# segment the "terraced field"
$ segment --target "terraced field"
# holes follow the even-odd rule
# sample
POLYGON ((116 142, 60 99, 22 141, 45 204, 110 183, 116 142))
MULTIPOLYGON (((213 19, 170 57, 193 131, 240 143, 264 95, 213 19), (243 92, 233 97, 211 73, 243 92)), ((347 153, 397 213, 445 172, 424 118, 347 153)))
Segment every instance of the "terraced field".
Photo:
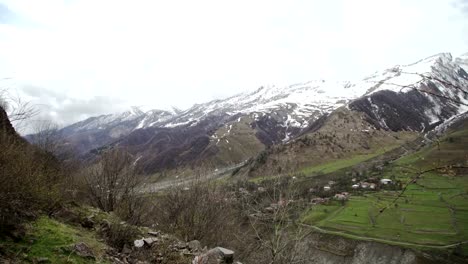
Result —
POLYGON ((337 231, 345 234, 386 240, 397 244, 404 242, 423 246, 443 246, 450 245, 449 248, 461 248, 468 253, 468 228, 468 170, 448 166, 462 167, 468 165, 468 124, 464 124, 429 146, 413 154, 403 157, 386 167, 381 173, 381 178, 392 178, 408 184, 405 192, 397 191, 368 192, 361 195, 352 195, 344 205, 335 201, 327 205, 311 206, 303 216, 303 222, 331 232, 337 231), (446 167, 441 169, 433 170, 430 169, 446 167))

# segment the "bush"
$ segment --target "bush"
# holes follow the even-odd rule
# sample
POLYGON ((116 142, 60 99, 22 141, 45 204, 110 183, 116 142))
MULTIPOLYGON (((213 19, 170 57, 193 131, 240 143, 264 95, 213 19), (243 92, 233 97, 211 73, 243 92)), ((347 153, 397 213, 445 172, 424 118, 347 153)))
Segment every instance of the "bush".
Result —
POLYGON ((9 235, 22 221, 34 218, 38 211, 42 210, 48 212, 52 211, 61 201, 61 180, 62 178, 60 165, 53 156, 40 150, 24 141, 15 134, 9 134, 4 132, 0 132, 0 177, 3 181, 0 185, 0 235, 9 235))
POLYGON ((134 240, 140 237, 142 234, 141 232, 136 226, 130 225, 124 222, 122 223, 115 221, 109 222, 105 221, 101 223, 100 235, 105 238, 107 244, 119 250, 123 249, 125 245, 131 246, 134 240))

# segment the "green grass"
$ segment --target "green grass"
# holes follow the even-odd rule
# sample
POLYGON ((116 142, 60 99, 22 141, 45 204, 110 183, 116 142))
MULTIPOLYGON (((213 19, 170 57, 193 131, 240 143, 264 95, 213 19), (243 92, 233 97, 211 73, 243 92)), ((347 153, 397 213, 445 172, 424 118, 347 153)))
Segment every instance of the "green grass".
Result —
POLYGON ((356 165, 360 163, 376 157, 381 155, 386 152, 392 150, 398 146, 390 146, 392 147, 378 149, 374 152, 369 154, 365 154, 355 155, 350 158, 337 160, 330 162, 302 169, 301 172, 306 175, 321 174, 326 174, 330 173, 349 167, 356 165))
MULTIPOLYGON (((304 223, 316 226, 346 236, 382 239, 397 243, 402 242, 428 246, 447 245, 464 241, 468 241, 468 175, 463 173, 453 174, 433 171, 422 175, 416 182, 409 185, 403 196, 393 203, 399 192, 391 191, 370 192, 362 196, 352 196, 348 202, 343 206, 337 203, 332 203, 328 205, 313 206, 305 212, 302 218, 304 223), (382 207, 386 209, 380 214, 382 207)), ((426 170, 438 166, 467 162, 468 146, 468 123, 460 130, 450 133, 431 146, 426 147, 415 153, 402 157, 395 162, 386 167, 381 176, 388 178, 392 177, 403 182, 407 182, 415 176, 418 171, 426 170)), ((321 171, 325 173, 360 162, 361 157, 354 157, 348 160, 330 163, 310 168, 309 172, 321 171)), ((468 245, 464 244, 463 251, 468 254, 468 245)))
POLYGON ((97 240, 94 233, 84 229, 68 225, 46 217, 39 217, 30 227, 24 240, 19 243, 5 242, 0 242, 6 248, 8 248, 24 260, 21 262, 32 263, 41 258, 45 258, 49 259, 50 263, 75 263, 79 264, 94 263, 108 263, 100 259, 106 247, 105 244, 97 240), (84 258, 79 256, 74 253, 71 247, 78 242, 83 242, 91 248, 97 259, 84 258))

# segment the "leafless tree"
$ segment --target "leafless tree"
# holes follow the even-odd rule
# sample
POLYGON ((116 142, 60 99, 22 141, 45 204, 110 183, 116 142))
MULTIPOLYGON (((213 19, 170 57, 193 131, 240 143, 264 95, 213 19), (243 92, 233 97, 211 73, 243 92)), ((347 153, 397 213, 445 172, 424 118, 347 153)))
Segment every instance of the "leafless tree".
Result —
POLYGON ((138 193, 138 186, 140 182, 136 169, 134 165, 134 160, 131 154, 124 150, 120 149, 111 149, 103 153, 95 164, 84 170, 83 175, 88 195, 92 204, 107 212, 116 210, 119 205, 126 204, 131 204, 138 193))
POLYGON ((41 149, 50 153, 57 154, 61 146, 63 146, 64 142, 59 130, 59 126, 55 123, 51 121, 43 120, 45 121, 36 122, 33 128, 33 133, 30 137, 31 143, 37 146, 41 149))
POLYGON ((163 230, 176 234, 187 241, 194 240, 199 240, 204 242, 204 244, 214 246, 218 243, 225 242, 221 240, 227 239, 226 234, 232 234, 236 231, 232 229, 232 225, 237 221, 234 206, 233 196, 220 186, 214 182, 210 182, 203 179, 198 174, 195 178, 179 186, 174 186, 166 191, 156 202, 154 207, 157 211, 157 216, 155 213, 155 219, 163 230))
POLYGON ((18 128, 22 127, 25 121, 39 114, 39 110, 30 102, 23 99, 18 95, 14 95, 6 89, 0 89, 0 105, 8 114, 10 121, 18 128))
POLYGON ((261 259, 255 260, 261 263, 275 264, 298 263, 306 263, 306 260, 301 255, 299 251, 301 243, 310 234, 310 230, 306 229, 302 226, 296 223, 295 213, 299 211, 298 207, 301 202, 297 200, 296 188, 285 178, 278 178, 262 188, 258 195, 249 195, 245 196, 244 203, 245 208, 248 213, 249 225, 254 234, 256 247, 261 251, 265 252, 261 259))

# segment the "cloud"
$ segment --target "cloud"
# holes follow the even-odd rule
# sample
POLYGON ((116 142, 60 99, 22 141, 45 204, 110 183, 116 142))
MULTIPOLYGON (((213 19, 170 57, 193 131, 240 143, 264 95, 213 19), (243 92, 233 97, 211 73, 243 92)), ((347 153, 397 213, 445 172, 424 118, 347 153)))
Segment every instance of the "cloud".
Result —
POLYGON ((0 24, 6 24, 10 22, 15 16, 15 14, 4 4, 0 3, 0 24))
MULTIPOLYGON (((38 122, 42 122, 46 120, 52 120, 56 123, 61 126, 82 120, 92 116, 114 113, 121 110, 124 106, 123 101, 117 98, 110 96, 96 96, 86 99, 74 98, 67 95, 66 93, 36 86, 24 86, 18 90, 18 94, 24 99, 30 102, 39 112, 38 116, 33 117, 32 123, 38 122)), ((22 133, 27 133, 31 127, 26 127, 22 133)))
POLYGON ((359 79, 377 70, 397 64, 409 63, 439 52, 450 51, 457 55, 468 51, 466 32, 468 17, 460 12, 466 7, 466 0, 457 2, 458 7, 451 5, 450 1, 430 0, 360 0, 310 1, 249 0, 227 1, 212 0, 142 1, 83 0, 77 1, 43 0, 0 0, 0 17, 3 12, 13 13, 19 21, 5 25, 0 23, 0 77, 12 77, 16 83, 15 87, 39 105, 48 105, 48 116, 62 123, 70 123, 88 115, 121 111, 133 105, 164 109, 173 106, 187 108, 194 104, 271 84, 281 86, 322 78, 344 80, 359 79))

